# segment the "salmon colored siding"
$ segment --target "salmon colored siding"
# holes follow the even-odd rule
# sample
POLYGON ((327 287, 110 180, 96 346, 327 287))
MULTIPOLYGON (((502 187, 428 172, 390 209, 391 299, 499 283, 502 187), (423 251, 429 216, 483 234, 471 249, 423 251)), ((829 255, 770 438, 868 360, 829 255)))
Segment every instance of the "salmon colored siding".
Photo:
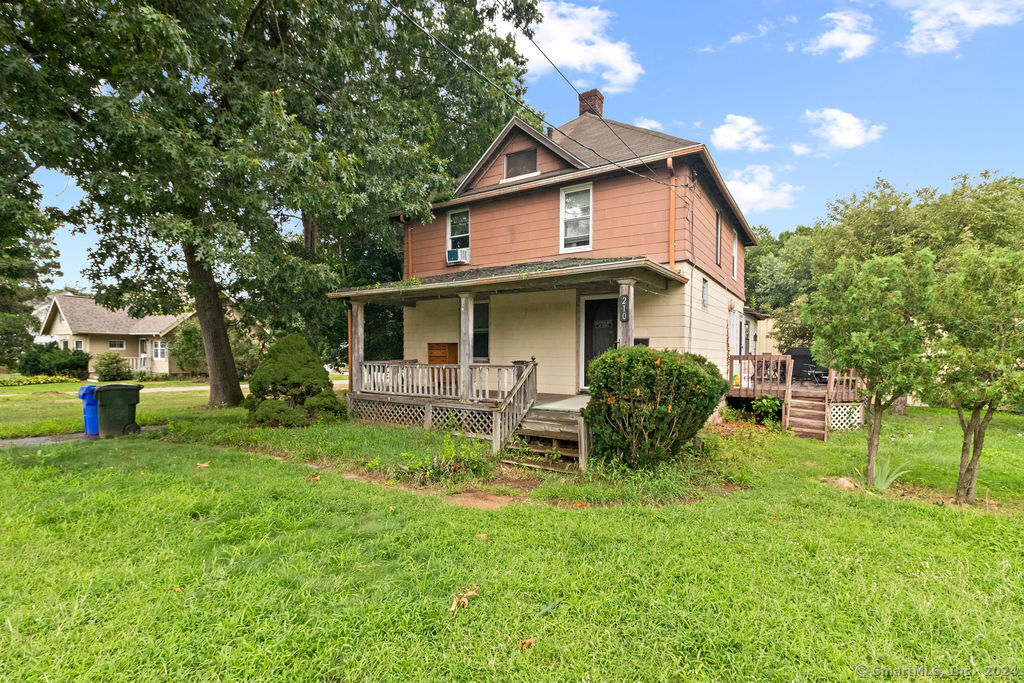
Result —
MULTIPOLYGON (((557 187, 470 204, 470 265, 449 267, 444 263, 447 241, 447 210, 440 211, 433 222, 421 225, 415 223, 411 230, 412 276, 425 277, 461 270, 558 259, 574 256, 590 258, 604 257, 645 256, 663 264, 668 260, 668 237, 669 187, 627 175, 598 178, 593 181, 592 210, 592 250, 569 254, 560 254, 560 191, 557 187)), ((661 180, 667 180, 667 170, 660 169, 661 180)))
MULTIPOLYGON (((718 203, 717 196, 708 183, 699 178, 691 194, 690 188, 681 188, 679 193, 685 199, 693 198, 694 241, 691 259, 690 231, 686 229, 689 218, 689 209, 681 201, 677 210, 681 215, 682 236, 678 225, 676 261, 690 261, 735 295, 744 298, 744 247, 741 239, 738 248, 737 280, 732 278, 732 245, 738 226, 724 206, 718 203), (716 264, 715 247, 716 210, 720 212, 722 221, 721 264, 716 264)), ((688 171, 680 175, 685 178, 690 176, 688 171)))
POLYGON ((493 159, 467 189, 477 189, 500 184, 501 180, 505 178, 505 155, 533 147, 537 147, 537 172, 544 173, 571 168, 569 164, 529 136, 519 131, 514 131, 509 137, 508 142, 494 154, 493 159))

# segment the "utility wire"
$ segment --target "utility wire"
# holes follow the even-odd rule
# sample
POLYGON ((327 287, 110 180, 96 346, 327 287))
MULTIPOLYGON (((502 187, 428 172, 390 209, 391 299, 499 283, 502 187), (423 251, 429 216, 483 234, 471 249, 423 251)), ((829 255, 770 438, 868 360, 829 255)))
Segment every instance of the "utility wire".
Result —
MULTIPOLYGON (((389 0, 382 1, 435 43, 482 79, 493 88, 502 93, 505 97, 519 108, 531 114, 539 120, 583 148, 591 152, 608 163, 626 172, 648 181, 671 188, 671 184, 635 171, 623 165, 608 158, 596 150, 567 134, 559 128, 545 119, 541 114, 520 100, 473 65, 467 61, 453 49, 438 38, 429 30, 420 24, 403 9, 395 5, 389 0)), ((676 197, 684 199, 677 192, 676 197)), ((646 165, 642 158, 636 157, 646 165)))

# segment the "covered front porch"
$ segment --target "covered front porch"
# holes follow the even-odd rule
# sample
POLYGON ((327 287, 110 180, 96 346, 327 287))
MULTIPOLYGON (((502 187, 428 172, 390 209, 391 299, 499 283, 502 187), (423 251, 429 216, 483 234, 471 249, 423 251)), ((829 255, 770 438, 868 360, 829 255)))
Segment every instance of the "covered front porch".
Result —
POLYGON ((350 411, 358 419, 396 424, 448 425, 474 436, 490 439, 496 453, 507 443, 531 409, 543 404, 558 404, 553 409, 577 413, 586 401, 586 363, 608 347, 637 343, 637 319, 650 318, 669 293, 681 290, 686 279, 674 271, 644 258, 622 259, 580 259, 458 272, 420 282, 406 283, 334 293, 332 297, 347 300, 350 307, 350 411), (404 358, 369 362, 363 356, 365 334, 365 305, 371 303, 404 307, 404 358))

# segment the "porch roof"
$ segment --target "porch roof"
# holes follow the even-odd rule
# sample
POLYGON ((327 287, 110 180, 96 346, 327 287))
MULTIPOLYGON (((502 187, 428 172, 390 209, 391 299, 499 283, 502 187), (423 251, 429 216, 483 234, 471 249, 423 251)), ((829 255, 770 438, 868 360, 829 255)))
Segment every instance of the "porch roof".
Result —
POLYGON ((612 284, 617 280, 630 278, 645 286, 663 290, 669 282, 687 283, 687 279, 678 272, 645 257, 619 257, 615 258, 571 258, 456 271, 419 280, 388 283, 383 285, 353 288, 329 293, 328 298, 357 300, 367 302, 402 305, 411 304, 418 300, 454 296, 460 292, 492 293, 522 291, 539 291, 599 284, 612 284))

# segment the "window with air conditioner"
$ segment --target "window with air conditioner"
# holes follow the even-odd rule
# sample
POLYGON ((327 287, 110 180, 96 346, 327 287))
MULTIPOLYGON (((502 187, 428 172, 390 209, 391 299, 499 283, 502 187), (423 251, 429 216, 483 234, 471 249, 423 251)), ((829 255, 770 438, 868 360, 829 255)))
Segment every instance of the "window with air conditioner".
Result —
POLYGON ((449 212, 447 218, 447 238, 446 261, 449 265, 458 264, 469 264, 470 232, 470 213, 469 209, 449 212))
POLYGON ((560 253, 567 253, 592 250, 592 184, 587 184, 562 189, 560 205, 560 253))

